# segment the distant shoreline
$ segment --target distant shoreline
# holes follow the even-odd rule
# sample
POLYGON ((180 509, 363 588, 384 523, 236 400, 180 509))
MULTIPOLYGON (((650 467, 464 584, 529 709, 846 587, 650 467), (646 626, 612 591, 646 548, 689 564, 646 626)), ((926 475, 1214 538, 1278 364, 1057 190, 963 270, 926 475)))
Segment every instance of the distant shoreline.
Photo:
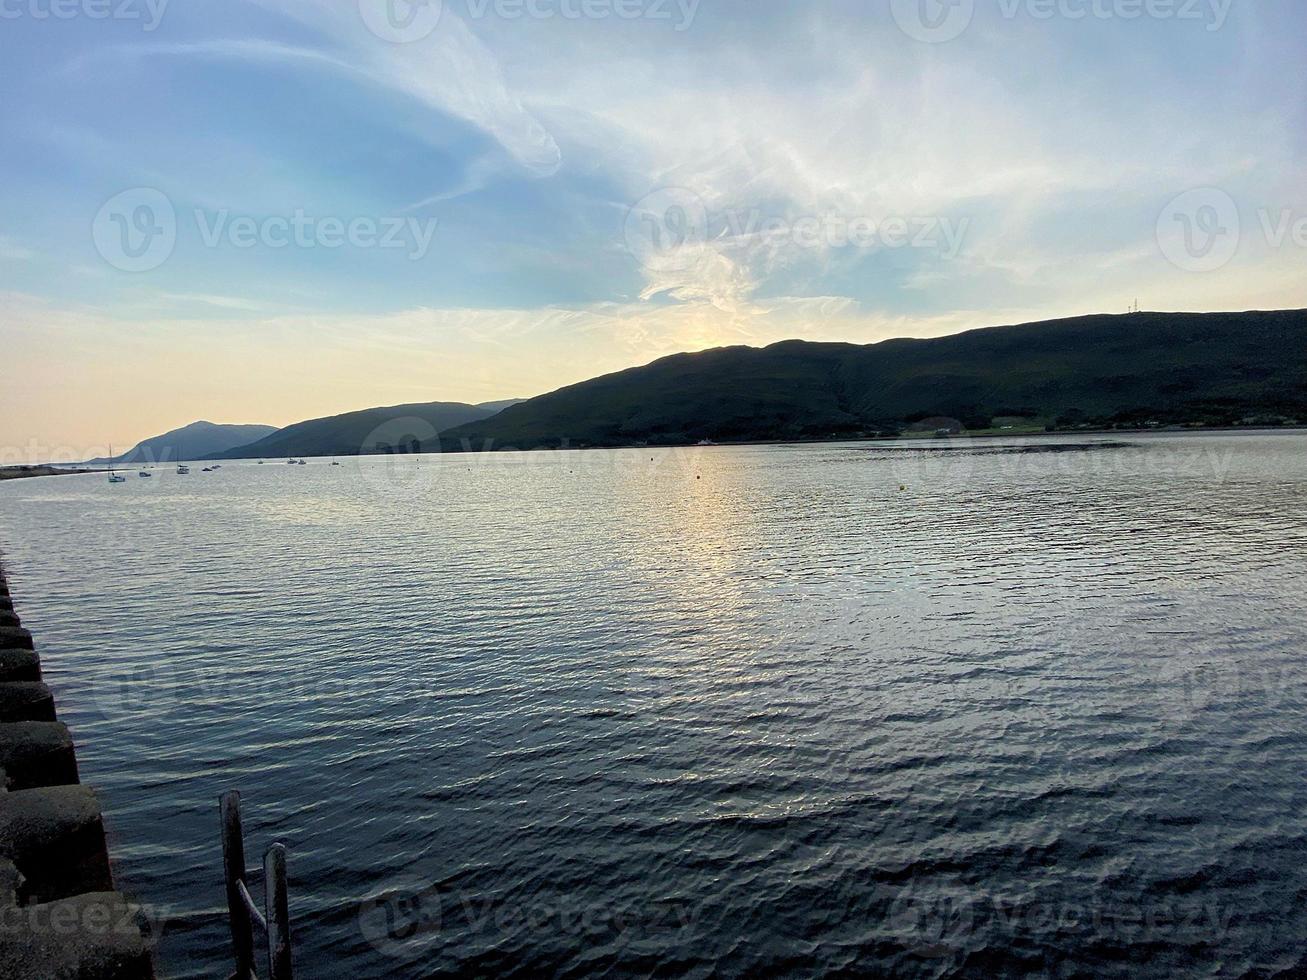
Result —
MULTIPOLYGON (((421 455, 475 456, 508 453, 591 452, 597 451, 664 450, 702 448, 726 448, 750 446, 814 446, 847 443, 891 445, 904 442, 956 442, 964 440, 1035 439, 1078 437, 1120 437, 1193 434, 1198 435, 1285 434, 1307 435, 1307 425, 1220 427, 1170 426, 1151 428, 1114 428, 1037 430, 1033 429, 991 430, 941 435, 934 432, 904 433, 898 436, 856 436, 814 439, 768 439, 714 442, 706 446, 693 443, 673 443, 657 445, 568 446, 554 447, 470 449, 460 448, 416 454, 421 455)), ((0 481, 49 476, 91 475, 109 472, 106 467, 60 465, 0 466, 0 481)), ((382 458, 392 455, 412 455, 405 453, 334 454, 299 454, 305 459, 382 458)), ((260 457, 246 457, 226 462, 256 462, 260 457)))
POLYGON ((949 436, 938 436, 933 433, 903 434, 897 437, 871 438, 862 441, 891 443, 906 440, 956 439, 971 438, 976 439, 1087 436, 1122 436, 1196 434, 1223 434, 1292 433, 1307 434, 1307 425, 1289 425, 1279 426, 1253 425, 1249 426, 1173 426, 1126 428, 985 430, 977 432, 963 432, 949 436))
MULTIPOLYGON (((555 447, 540 446, 526 449, 511 446, 487 449, 454 448, 418 455, 489 455, 514 452, 529 453, 580 451, 598 451, 659 450, 705 448, 726 448, 748 446, 794 446, 833 445, 847 443, 868 443, 891 444, 903 442, 955 441, 974 439, 996 439, 1162 435, 1200 434, 1205 435, 1271 434, 1280 433, 1307 435, 1307 425, 1285 425, 1281 426, 1240 426, 1220 427, 1168 426, 1152 428, 1043 429, 965 431, 945 436, 935 432, 905 433, 895 436, 840 436, 825 438, 809 438, 741 440, 701 443, 628 444, 616 445, 574 445, 555 447)), ((356 454, 361 458, 377 458, 392 455, 410 455, 404 453, 384 454, 356 454)), ((304 458, 324 458, 306 454, 304 458)))
POLYGON ((54 476, 82 475, 106 472, 108 470, 88 468, 69 469, 45 465, 35 465, 33 466, 0 466, 0 481, 37 477, 54 476))

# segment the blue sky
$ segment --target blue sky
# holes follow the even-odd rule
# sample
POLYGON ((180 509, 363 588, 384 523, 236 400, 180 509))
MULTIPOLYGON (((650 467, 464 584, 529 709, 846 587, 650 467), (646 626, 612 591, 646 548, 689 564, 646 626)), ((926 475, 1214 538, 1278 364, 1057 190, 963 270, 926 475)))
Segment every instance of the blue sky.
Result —
POLYGON ((402 0, 6 0, 0 3, 0 134, 0 339, 17 381, 0 394, 0 441, 11 458, 131 441, 197 418, 278 423, 378 404, 437 399, 479 401, 544 391, 679 350, 798 337, 862 342, 1141 305, 1155 309, 1232 309, 1307 306, 1300 221, 1307 220, 1303 135, 1307 133, 1307 10, 1298 0, 829 0, 798 4, 703 0, 450 0, 412 9, 402 0), (137 269, 121 250, 136 234, 156 247, 137 269), (139 203, 163 199, 173 218, 161 223, 139 203), (304 234, 288 244, 286 228, 299 219, 304 234))

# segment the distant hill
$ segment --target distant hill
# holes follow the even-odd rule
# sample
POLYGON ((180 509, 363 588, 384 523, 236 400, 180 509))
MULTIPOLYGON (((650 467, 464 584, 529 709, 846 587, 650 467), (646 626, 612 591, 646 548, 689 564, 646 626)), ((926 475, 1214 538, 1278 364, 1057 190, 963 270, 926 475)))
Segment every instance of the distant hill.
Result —
POLYGON ((491 402, 482 403, 476 406, 496 414, 511 406, 522 403, 525 399, 517 398, 491 402))
MULTIPOLYGON (((205 421, 200 421, 143 441, 126 453, 112 459, 115 464, 171 462, 184 458, 191 460, 207 458, 211 455, 261 439, 277 431, 274 426, 217 424, 205 421)), ((110 460, 103 458, 89 461, 92 465, 104 465, 110 460)))
POLYGON ((1103 315, 977 330, 938 339, 899 339, 871 345, 787 341, 764 348, 733 347, 667 357, 648 365, 601 377, 514 405, 491 418, 465 424, 443 435, 444 449, 577 447, 846 437, 899 432, 930 419, 955 420, 960 428, 979 431, 1006 419, 1055 428, 1193 423, 1223 425, 1261 419, 1307 420, 1307 311, 1236 313, 1103 315))
POLYGON ((433 402, 377 408, 296 423, 251 443, 212 454, 206 458, 221 459, 368 455, 396 451, 433 450, 439 447, 438 435, 446 429, 491 417, 498 411, 492 407, 453 403, 433 402))

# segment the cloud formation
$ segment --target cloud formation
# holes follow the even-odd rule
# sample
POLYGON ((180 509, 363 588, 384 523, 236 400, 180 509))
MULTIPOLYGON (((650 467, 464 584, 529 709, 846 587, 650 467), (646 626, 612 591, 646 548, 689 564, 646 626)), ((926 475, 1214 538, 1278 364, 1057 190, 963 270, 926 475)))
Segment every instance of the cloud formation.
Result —
MULTIPOLYGON (((713 0, 652 17, 653 3, 624 5, 639 17, 532 16, 551 5, 454 0, 384 11, 386 0, 199 0, 169 7, 155 30, 108 22, 7 22, 0 43, 13 83, 0 130, 12 151, 0 163, 0 289, 10 297, 0 336, 18 371, 41 373, 59 342, 97 355, 83 370, 98 383, 183 356, 206 383, 171 392, 169 423, 197 418, 228 352, 246 346, 269 365, 298 363, 311 348, 315 369, 241 392, 269 421, 405 397, 489 398, 533 393, 678 350, 802 337, 864 341, 1127 307, 1198 309, 1307 306, 1296 221, 1307 218, 1307 83, 1302 80, 1307 14, 1297 0, 1234 3, 1218 24, 1168 18, 1036 16, 1019 0, 980 5, 962 33, 938 44, 912 36, 884 5, 835 0, 789 5, 713 0), (266 226, 303 213, 322 225, 413 219, 436 231, 417 261, 402 250, 302 249, 203 240, 214 218, 266 226), (105 264, 88 230, 106 202, 132 187, 159 191, 177 211, 177 241, 160 267, 134 275, 105 264), (1202 273, 1174 253, 1174 240, 1203 233, 1232 235, 1202 273), (1159 228, 1174 200, 1199 191, 1186 227, 1159 228), (1233 202, 1233 213, 1202 208, 1209 190, 1233 202), (326 377, 340 405, 320 404, 326 377)), ((72 383, 62 390, 35 388, 1 414, 0 442, 56 424, 74 433, 105 424, 50 405, 78 399, 72 383)), ((120 443, 141 435, 125 415, 107 435, 120 443)))

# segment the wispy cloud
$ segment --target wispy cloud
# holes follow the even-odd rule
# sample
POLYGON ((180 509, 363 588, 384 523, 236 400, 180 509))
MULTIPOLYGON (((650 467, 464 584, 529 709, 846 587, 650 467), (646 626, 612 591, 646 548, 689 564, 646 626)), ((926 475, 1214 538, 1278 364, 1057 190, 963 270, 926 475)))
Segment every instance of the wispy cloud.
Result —
POLYGON ((446 0, 437 28, 409 43, 391 43, 368 29, 356 0, 195 0, 146 35, 91 33, 104 25, 7 22, 0 48, 14 83, 0 127, 9 151, 0 162, 0 290, 8 289, 0 335, 9 362, 35 372, 58 341, 77 365, 66 390, 27 390, 0 422, 39 425, 121 373, 183 361, 194 383, 161 393, 189 406, 175 422, 206 414, 233 372, 242 376, 240 394, 272 421, 426 394, 475 400, 540 391, 678 350, 801 337, 863 341, 1126 307, 1213 309, 1307 305, 1302 248, 1259 233, 1260 210, 1307 219, 1302 66, 1307 24, 1299 0, 1234 4, 1219 30, 1153 19, 1005 17, 985 3, 963 37, 933 45, 905 35, 883 4, 718 1, 701 5, 685 31, 667 23, 501 17, 446 0), (344 249, 206 247, 196 231, 195 208, 241 217, 383 218, 420 212, 438 228, 422 262, 344 249), (133 277, 101 261, 88 230, 103 203, 138 185, 171 195, 180 227, 176 250, 161 268, 133 277), (1203 186, 1225 190, 1241 210, 1243 237, 1226 266, 1197 275, 1170 262, 1158 243, 1158 218, 1176 194, 1203 186), (884 228, 921 230, 933 220, 939 246, 897 245, 884 228), (844 240, 858 222, 881 232, 855 245, 844 240))
POLYGON ((558 144, 507 85, 497 58, 452 10, 444 11, 439 29, 416 45, 392 44, 368 32, 360 17, 358 4, 327 0, 256 0, 263 5, 321 31, 342 53, 342 59, 374 81, 469 122, 491 135, 526 171, 542 177, 556 172, 562 160, 558 144))

